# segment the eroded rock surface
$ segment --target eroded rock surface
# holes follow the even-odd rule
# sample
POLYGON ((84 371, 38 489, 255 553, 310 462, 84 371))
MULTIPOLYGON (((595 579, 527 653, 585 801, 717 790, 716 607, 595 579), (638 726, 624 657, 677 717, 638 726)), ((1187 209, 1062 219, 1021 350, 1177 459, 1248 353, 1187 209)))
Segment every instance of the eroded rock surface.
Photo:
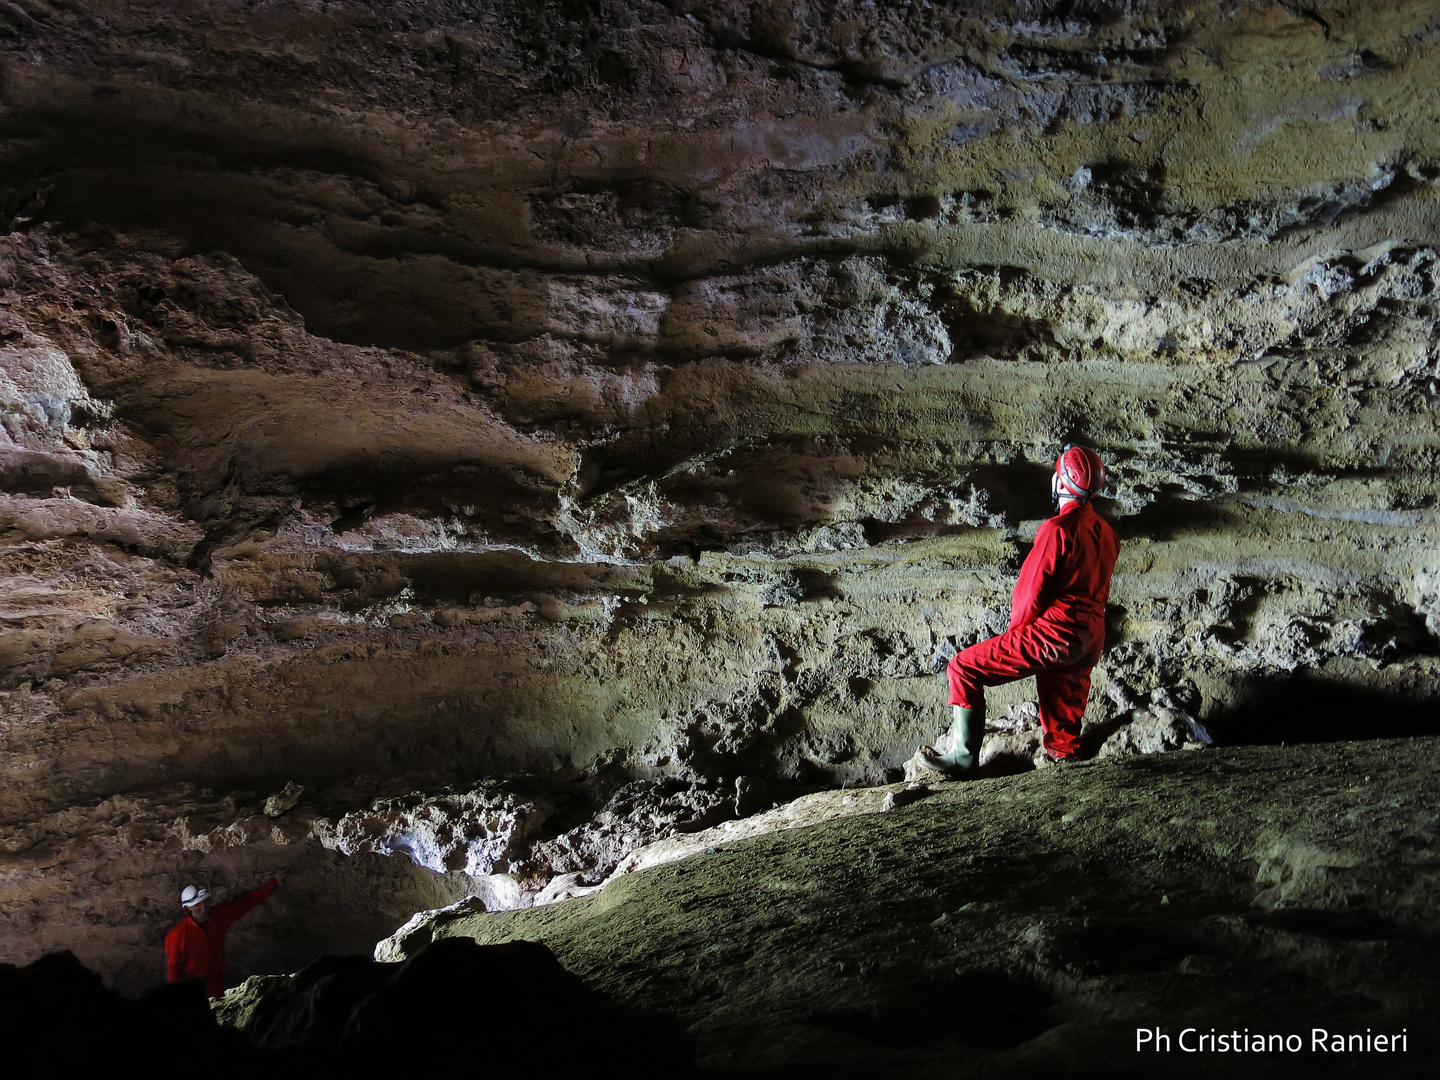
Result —
MULTIPOLYGON (((64 944, 109 978, 138 989, 189 875, 234 889, 284 863, 298 889, 355 899, 324 949, 367 949, 377 922, 478 894, 492 908, 585 891, 641 845, 815 788, 886 782, 948 723, 941 670, 954 649, 1003 628, 1010 585, 1046 503, 1048 463, 1066 439, 1094 445, 1112 467, 1108 514, 1124 539, 1086 739, 1097 752, 1433 730, 1440 607, 1436 512, 1437 48, 1432 4, 934 3, 524 2, 312 5, 21 0, 0 13, 0 754, 0 957, 21 962, 64 944), (583 770, 674 790, 606 808, 615 790, 545 802, 583 770)), ((296 966, 292 944, 318 932, 296 904, 234 954, 247 970, 296 966)), ((993 695, 994 752, 1020 763, 1031 753, 1026 684, 993 695)))
POLYGON ((1176 1075, 1215 1076, 1215 1056, 1181 1053, 1172 1042, 1184 1028, 1301 1035, 1304 1053, 1237 1053, 1224 1059, 1227 1073, 1260 1077, 1309 1070, 1321 1075, 1425 1076, 1440 1059, 1433 1031, 1438 986, 1432 934, 1436 915, 1437 739, 1313 746, 1237 748, 1100 761, 969 783, 936 783, 926 797, 886 811, 882 790, 819 793, 769 814, 657 846, 652 859, 588 897, 524 912, 434 912, 382 944, 379 954, 392 961, 457 936, 483 942, 543 940, 568 968, 635 1008, 664 1008, 692 1026, 701 1065, 735 1076, 896 1074, 927 1069, 954 1076, 1118 1075, 1153 1076, 1157 1060, 1176 1075), (1407 1051, 1328 1056, 1310 1044, 1315 1027, 1351 1034, 1408 1032, 1407 1051), (1173 1054, 1137 1057, 1136 1029, 1168 1031, 1173 1054))

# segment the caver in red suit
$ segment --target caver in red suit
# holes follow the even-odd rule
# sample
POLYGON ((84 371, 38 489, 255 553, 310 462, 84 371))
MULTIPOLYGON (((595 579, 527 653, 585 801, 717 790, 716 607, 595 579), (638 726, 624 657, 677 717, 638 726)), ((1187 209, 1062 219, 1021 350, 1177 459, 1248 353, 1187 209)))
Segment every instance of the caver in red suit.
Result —
POLYGON ((272 895, 280 881, 273 876, 266 884, 235 901, 210 907, 208 891, 190 885, 182 895, 182 903, 187 909, 187 915, 170 930, 165 939, 167 979, 171 982, 197 978, 204 980, 207 996, 217 998, 224 994, 225 939, 229 928, 234 922, 272 895))
POLYGON ((1086 448, 1067 446, 1057 462, 1052 487, 1059 513, 1041 524, 1014 589, 1009 627, 1005 633, 965 649, 948 663, 950 702, 956 709, 955 751, 943 756, 926 747, 921 753, 944 772, 970 772, 977 765, 984 718, 984 688, 1035 676, 1045 753, 1053 761, 1073 760, 1080 751, 1079 735, 1094 666, 1103 648, 1105 607, 1119 544, 1113 529, 1094 512, 1089 500, 1104 487, 1104 471, 1098 455, 1086 448))

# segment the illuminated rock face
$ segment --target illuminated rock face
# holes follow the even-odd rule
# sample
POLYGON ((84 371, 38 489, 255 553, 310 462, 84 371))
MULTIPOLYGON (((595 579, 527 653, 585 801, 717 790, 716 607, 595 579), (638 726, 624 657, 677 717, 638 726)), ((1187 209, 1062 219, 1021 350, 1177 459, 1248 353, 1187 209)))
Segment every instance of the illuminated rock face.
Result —
MULTIPOLYGON (((1129 6, 754 4, 125 5, 25 0, 0 11, 5 50, 0 265, 0 740, 0 840, 7 853, 0 959, 21 961, 62 944, 128 988, 151 982, 178 888, 194 877, 237 890, 281 864, 297 870, 288 895, 234 930, 237 968, 294 967, 321 948, 361 948, 415 910, 485 892, 532 900, 555 874, 595 875, 646 841, 723 817, 738 777, 767 782, 771 799, 819 786, 881 782, 945 724, 942 664, 956 647, 1000 628, 1027 536, 1048 512, 1048 465, 1064 440, 1096 446, 1111 468, 1110 517, 1123 537, 1106 655, 1089 706, 1093 749, 1171 746, 1193 719, 1224 741, 1382 734, 1423 723, 1440 626, 1435 346, 1440 154, 1432 100, 1440 45, 1430 4, 1361 8, 1156 3, 1129 6), (334 832, 414 794, 414 808, 454 806, 504 774, 552 808, 498 868, 484 829, 425 835, 424 869, 385 855, 400 832, 334 832), (306 792, 272 821, 261 805, 290 782, 306 792), (626 783, 659 786, 606 810, 626 783)), ((996 693, 994 716, 1023 715, 1029 684, 996 693)))

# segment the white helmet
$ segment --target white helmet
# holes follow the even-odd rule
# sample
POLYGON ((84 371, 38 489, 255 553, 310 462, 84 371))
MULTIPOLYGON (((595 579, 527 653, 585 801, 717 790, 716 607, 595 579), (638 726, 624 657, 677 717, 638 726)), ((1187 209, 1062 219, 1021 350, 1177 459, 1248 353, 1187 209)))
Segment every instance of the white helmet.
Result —
POLYGON ((210 895, 206 888, 194 885, 187 885, 182 892, 180 900, 182 906, 189 908, 193 907, 204 901, 209 899, 210 895))

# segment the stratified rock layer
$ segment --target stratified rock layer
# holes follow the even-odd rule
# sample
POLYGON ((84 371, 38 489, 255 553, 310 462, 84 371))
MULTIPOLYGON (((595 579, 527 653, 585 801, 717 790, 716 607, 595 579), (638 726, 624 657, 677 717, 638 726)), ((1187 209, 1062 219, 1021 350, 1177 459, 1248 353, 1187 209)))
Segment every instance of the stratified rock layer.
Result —
MULTIPOLYGON (((1440 581, 1435 503, 1440 145, 1434 105, 1440 42, 1431 5, 1140 3, 1127 5, 559 2, 232 5, 23 0, 0 10, 0 482, 0 956, 20 962, 61 943, 131 990, 150 976, 179 885, 197 874, 237 890, 278 864, 355 908, 320 948, 363 948, 375 925, 480 887, 383 856, 491 880, 519 853, 528 868, 485 894, 506 904, 593 886, 636 846, 708 820, 744 777, 784 797, 806 788, 884 781, 946 724, 942 664, 956 648, 1003 627, 1011 581, 1046 503, 1048 464, 1066 439, 1094 445, 1110 464, 1109 515, 1125 541, 1088 720, 1091 749, 1164 749, 1206 730, 1222 743, 1433 729, 1440 581), (579 776, 676 784, 677 807, 637 827, 552 814, 513 853, 457 810, 467 794, 522 773, 536 797, 579 776), (294 784, 307 793, 266 825, 260 802, 294 784), (446 806, 443 837, 393 815, 446 806)), ((295 966, 297 953, 258 927, 243 970, 295 966)), ((1022 715, 1030 688, 997 692, 991 715, 1022 715)), ((292 909, 283 919, 301 943, 320 930, 292 909)), ((599 786, 562 804, 604 814, 599 786)))

